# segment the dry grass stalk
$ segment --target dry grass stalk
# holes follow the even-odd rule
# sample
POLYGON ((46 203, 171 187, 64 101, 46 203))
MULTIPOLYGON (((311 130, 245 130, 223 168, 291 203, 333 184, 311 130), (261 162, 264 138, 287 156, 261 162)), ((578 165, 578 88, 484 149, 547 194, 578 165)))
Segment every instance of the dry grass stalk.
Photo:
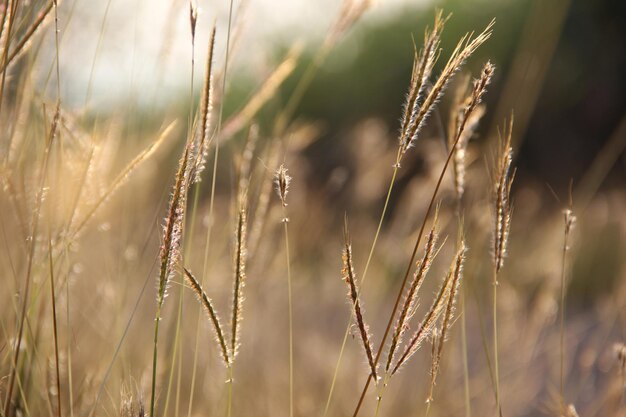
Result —
POLYGON ((231 362, 238 353, 239 341, 239 331, 242 318, 243 290, 245 283, 246 275, 245 271, 246 263, 246 230, 247 226, 246 213, 246 206, 244 200, 240 204, 236 232, 236 247, 234 257, 234 277, 233 300, 231 324, 231 342, 230 340, 231 362))
POLYGON ((428 414, 430 404, 433 400, 433 388, 435 384, 436 376, 438 372, 438 363, 439 365, 438 356, 439 346, 442 345, 440 332, 436 327, 432 332, 430 337, 431 341, 431 363, 430 374, 431 378, 430 383, 430 389, 426 403, 428 404, 427 411, 428 414))
POLYGON ((573 204, 570 197, 570 203, 568 208, 564 210, 564 238, 561 262, 561 277, 560 300, 560 347, 560 389, 561 409, 565 408, 565 350, 565 330, 566 290, 567 286, 566 277, 566 257, 569 250, 569 240, 572 229, 576 221, 576 217, 573 212, 572 208, 573 204))
POLYGON ((493 260, 496 274, 499 272, 503 265, 506 254, 507 245, 510 227, 511 214, 510 195, 511 186, 514 178, 514 173, 511 169, 512 159, 512 150, 511 143, 513 123, 512 116, 509 123, 508 129, 504 134, 505 139, 500 141, 498 152, 495 162, 494 190, 495 217, 493 247, 493 260))
POLYGON ((160 263, 157 291, 157 308, 156 313, 153 346, 152 382, 151 391, 150 416, 154 417, 156 394, 157 361, 159 324, 161 319, 161 311, 166 296, 170 281, 174 274, 176 265, 181 261, 182 255, 181 250, 184 228, 187 197, 192 178, 194 142, 192 138, 187 141, 180 159, 171 198, 169 203, 168 214, 165 220, 159 257, 160 263))
POLYGON ((190 271, 186 268, 184 268, 184 275, 186 280, 205 310, 213 326, 215 333, 217 343, 220 348, 222 357, 227 368, 231 366, 231 360, 223 330, 218 314, 210 299, 202 288, 200 283, 190 271))
POLYGON ((378 379, 377 366, 374 359, 369 329, 363 318, 363 314, 353 266, 352 249, 346 221, 344 232, 345 243, 342 258, 343 263, 342 272, 342 276, 348 287, 348 296, 351 302, 354 317, 358 327, 361 339, 370 369, 371 375, 377 383, 378 379))
POLYGON ((163 130, 159 137, 131 161, 118 175, 107 189, 98 200, 87 212, 78 223, 74 229, 69 235, 70 240, 78 236, 83 231, 85 227, 95 214, 126 181, 134 171, 158 149, 170 135, 176 126, 176 122, 172 122, 163 130))
POLYGON ((497 298, 498 274, 503 265, 506 254, 507 244, 509 235, 511 216, 510 191, 514 176, 511 168, 512 160, 512 151, 511 142, 513 123, 512 115, 507 130, 504 134, 504 139, 500 139, 497 156, 494 162, 493 175, 494 222, 493 239, 493 288, 492 311, 493 339, 494 379, 497 411, 501 413, 499 378, 499 366, 497 312, 497 298))
MULTIPOLYGON (((437 104, 444 92, 451 78, 460 68, 464 63, 476 50, 481 45, 490 38, 495 21, 492 20, 486 28, 476 37, 472 39, 472 34, 465 35, 458 43, 441 73, 428 93, 421 104, 417 102, 412 108, 411 115, 406 128, 400 138, 400 148, 401 154, 404 154, 408 149, 414 145, 420 131, 433 108, 437 104)), ((441 26, 446 21, 439 18, 441 26)), ((414 96, 410 92, 409 97, 414 96)), ((419 99, 419 95, 415 96, 419 99)))
POLYGON ((437 230, 438 226, 437 215, 436 215, 431 229, 427 237, 424 254, 421 260, 417 262, 417 267, 404 300, 400 315, 396 323, 387 357, 385 372, 388 373, 390 369, 396 352, 402 342, 402 338, 408 327, 408 323, 414 314, 417 303, 417 295, 422 284, 430 268, 432 261, 436 254, 435 248, 438 235, 437 230))
POLYGON ((242 109, 225 122, 220 134, 220 138, 230 138, 246 126, 266 103, 275 96, 279 88, 288 77, 292 74, 295 69, 303 49, 300 44, 296 44, 290 49, 285 58, 263 83, 242 109))

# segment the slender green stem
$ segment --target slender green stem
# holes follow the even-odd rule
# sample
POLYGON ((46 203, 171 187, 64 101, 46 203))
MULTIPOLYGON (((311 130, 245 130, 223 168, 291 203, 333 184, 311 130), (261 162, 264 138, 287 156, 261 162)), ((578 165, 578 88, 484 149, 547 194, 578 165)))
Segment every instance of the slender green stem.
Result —
POLYGON ((375 410, 374 417, 378 417, 381 405, 382 397, 382 395, 379 395, 377 398, 377 402, 375 410))
POLYGON ((285 206, 283 204, 283 219, 285 243, 287 270, 288 298, 288 310, 289 332, 289 413, 290 417, 293 417, 293 412, 294 408, 293 401, 293 326, 292 295, 291 269, 290 264, 290 248, 289 243, 288 220, 285 206))
MULTIPOLYGON (((561 280, 560 303, 560 396, 561 414, 565 413, 565 358, 565 319, 566 297, 566 260, 568 249, 568 240, 571 228, 575 220, 575 218, 570 208, 566 210, 565 215, 565 228, 561 264, 561 280)), ((572 206, 571 197, 570 198, 570 207, 572 206)))
POLYGON ((54 343, 56 380, 57 398, 57 416, 61 417, 62 413, 61 408, 61 393, 60 382, 59 359, 58 339, 57 322, 56 302, 54 276, 54 269, 52 255, 52 243, 50 230, 48 230, 49 269, 51 292, 52 317, 53 323, 53 339, 54 343))
POLYGON ((463 281, 461 292, 461 321, 462 343, 462 354, 464 378, 464 389, 466 417, 471 417, 471 408, 469 378, 468 355, 467 330, 466 319, 466 304, 465 300, 466 296, 466 283, 463 281))
POLYGON ((433 386, 431 385, 429 397, 427 401, 426 409, 425 413, 425 417, 429 417, 432 401, 432 396, 433 386))
POLYGON ((498 343, 497 326, 497 288, 498 284, 497 275, 498 275, 496 266, 494 267, 493 278, 493 285, 492 316, 493 328, 494 370, 495 387, 496 395, 496 410, 499 414, 501 409, 500 402, 499 375, 498 343))
POLYGON ((232 409, 233 387, 233 365, 231 364, 228 368, 228 381, 227 379, 228 388, 227 397, 228 395, 227 402, 227 414, 226 412, 227 417, 231 417, 232 413, 232 409))
POLYGON ((152 375, 151 393, 150 410, 150 417, 154 417, 155 403, 156 386, 157 366, 158 337, 159 329, 159 325, 161 318, 161 302, 158 302, 155 320, 153 348, 152 375))

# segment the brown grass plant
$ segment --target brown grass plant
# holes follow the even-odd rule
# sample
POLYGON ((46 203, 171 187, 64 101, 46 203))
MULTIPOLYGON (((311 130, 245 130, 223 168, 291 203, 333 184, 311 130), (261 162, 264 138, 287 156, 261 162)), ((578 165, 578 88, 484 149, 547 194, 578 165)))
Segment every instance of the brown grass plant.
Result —
MULTIPOLYGON (((400 161, 411 143, 411 139, 405 138, 415 138, 419 130, 417 128, 427 114, 423 109, 428 102, 430 107, 437 102, 438 98, 432 98, 433 91, 437 91, 442 94, 449 80, 471 54, 485 41, 490 37, 494 21, 492 20, 485 30, 473 40, 471 33, 461 39, 439 78, 420 109, 417 113, 416 120, 421 120, 407 128, 407 133, 403 135, 406 140, 401 139, 396 163, 394 167, 394 173, 387 197, 387 202, 400 161)), ((375 361, 378 362, 399 306, 401 298, 409 278, 410 273, 425 227, 444 177, 448 167, 454 156, 456 147, 461 139, 461 134, 457 134, 456 139, 452 142, 445 162, 438 179, 421 226, 414 246, 409 264, 403 279, 385 330, 375 361)), ((485 91, 494 68, 488 63, 482 73, 473 90, 475 93, 466 110, 466 114, 471 114, 478 104, 485 91)), ((352 417, 357 417, 370 382, 368 377, 352 417)), ((459 128, 460 133, 464 131, 465 121, 459 128)), ((386 204, 379 225, 379 229, 385 212, 386 204)), ((397 372, 397 366, 391 373, 397 372)))
POLYGON ((492 173, 494 222, 493 229, 493 247, 492 251, 493 269, 493 277, 492 282, 493 288, 492 309, 493 343, 494 381, 496 399, 496 411, 501 414, 499 366, 497 312, 497 299, 498 277, 506 256, 510 227, 512 209, 510 199, 510 192, 515 173, 511 167, 513 161, 511 142, 513 126, 513 117, 511 116, 507 128, 500 139, 492 173))

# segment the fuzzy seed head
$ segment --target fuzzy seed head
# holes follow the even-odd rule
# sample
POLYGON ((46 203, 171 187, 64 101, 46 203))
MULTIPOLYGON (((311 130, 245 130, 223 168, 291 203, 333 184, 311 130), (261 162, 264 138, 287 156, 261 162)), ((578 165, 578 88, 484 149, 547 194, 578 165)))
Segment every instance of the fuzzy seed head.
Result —
POLYGON ((292 177, 288 175, 288 170, 282 163, 276 171, 274 180, 276 188, 276 191, 284 208, 287 206, 286 199, 292 177))

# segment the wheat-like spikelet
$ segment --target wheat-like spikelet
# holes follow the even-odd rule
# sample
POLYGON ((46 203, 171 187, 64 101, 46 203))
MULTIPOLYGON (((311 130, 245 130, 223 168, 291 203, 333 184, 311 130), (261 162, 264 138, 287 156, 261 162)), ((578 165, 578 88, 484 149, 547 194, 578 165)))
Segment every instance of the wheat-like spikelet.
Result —
MULTIPOLYGON (((475 122, 468 121, 468 127, 457 142, 452 160, 455 190, 457 199, 457 206, 460 207, 465 187, 465 160, 468 143, 480 118, 484 113, 484 105, 478 109, 479 117, 475 118, 475 122)), ((470 76, 467 75, 463 77, 453 95, 451 108, 447 130, 447 145, 448 149, 453 148, 466 107, 470 76)))
POLYGON ((410 358, 414 354, 416 353, 424 339, 428 337, 435 327, 436 323, 444 308, 446 299, 452 288, 453 275, 448 273, 443 281, 439 290, 429 310, 406 346, 403 353, 396 363, 392 370, 390 375, 394 375, 410 358))
POLYGON ((222 357, 227 368, 231 366, 231 360, 223 330, 219 316, 210 299, 204 291, 195 276, 186 268, 184 268, 185 276, 186 280, 205 310, 213 326, 217 343, 220 348, 222 357))
POLYGON ((431 341, 431 355, 430 378, 431 376, 430 385, 430 390, 426 402, 429 406, 433 399, 433 388, 435 384, 436 378, 438 371, 438 355, 439 347, 442 343, 440 332, 436 327, 431 333, 430 337, 431 341))
MULTIPOLYGON (((213 69, 212 71, 216 29, 217 28, 213 27, 209 41, 204 84, 200 106, 200 115, 201 119, 200 128, 200 137, 196 146, 197 146, 193 171, 193 179, 194 183, 201 181, 201 175, 205 168, 206 160, 211 139, 210 135, 213 93, 213 69)), ((191 19, 193 24, 194 20, 192 11, 191 19)))
POLYGON ((455 146, 453 164, 455 184, 455 188, 457 195, 457 201, 460 202, 464 193, 465 179, 465 155, 468 143, 485 111, 484 106, 480 106, 483 96, 494 72, 494 66, 488 61, 484 66, 479 78, 474 80, 472 89, 467 98, 461 104, 459 96, 453 109, 454 114, 452 118, 448 146, 450 147, 455 146))
POLYGON ((504 134, 505 139, 501 140, 495 162, 494 173, 494 203, 495 217, 493 246, 493 260, 496 274, 499 272, 503 265, 506 252, 510 227, 511 212, 510 197, 510 192, 514 174, 511 169, 512 159, 512 151, 511 142, 513 122, 513 118, 510 119, 508 130, 504 134))
POLYGON ((352 249, 347 227, 347 220, 344 231, 345 242, 342 257, 343 264, 342 269, 342 277, 348 286, 348 297, 352 307, 352 311, 359 330, 360 336, 370 369, 371 375, 374 379, 374 381, 378 381, 377 365, 373 355, 373 351, 369 329, 363 318, 363 313, 353 265, 352 253, 352 249))
POLYGON ((122 403, 120 409, 119 417, 145 417, 145 407, 141 398, 135 400, 131 394, 124 389, 122 392, 122 403))
POLYGON ((240 326, 242 318, 243 288, 245 285, 246 275, 245 271, 246 263, 246 231, 247 225, 245 200, 240 203, 236 232, 236 245, 234 257, 234 280, 232 309, 230 350, 232 355, 231 362, 238 353, 240 326))
POLYGON ((426 28, 424 38, 424 45, 419 54, 415 51, 414 61, 409 89, 403 111, 401 134, 399 139, 401 148, 408 148, 410 145, 411 138, 406 136, 409 130, 414 123, 420 106, 434 66, 438 58, 440 51, 439 47, 441 35, 445 24, 448 18, 444 18, 441 9, 436 12, 434 25, 432 31, 426 28))
POLYGON ((417 304, 417 295, 422 284, 430 268, 433 259, 436 254, 435 249, 438 235, 437 231, 438 223, 436 215, 432 227, 427 237, 423 257, 417 264, 417 268, 414 274, 402 306, 400 314, 395 325, 387 357, 385 372, 389 372, 396 352, 402 341, 402 337, 408 327, 408 323, 413 315, 417 304))
POLYGON ((460 247, 454 259, 449 272, 452 277, 452 280, 448 296, 446 307, 443 318, 441 328, 441 337, 440 337, 433 367, 434 372, 433 379, 433 385, 438 371, 442 355, 444 345, 452 323, 455 310, 456 298, 462 277, 462 271, 466 250, 465 243, 461 238, 460 247))
POLYGON ((286 199, 290 184, 291 180, 291 176, 288 175, 288 169, 284 167, 284 164, 281 164, 275 173, 274 180, 276 188, 276 191, 281 201, 283 207, 287 207, 286 199))
POLYGON ((458 43, 441 73, 437 79, 421 105, 414 110, 415 114, 408 126, 405 134, 401 136, 400 150, 402 155, 414 144, 418 137, 419 133, 430 113, 438 102, 443 94, 451 78, 460 68, 464 63, 476 50, 481 45, 490 38, 495 21, 492 20, 486 28, 476 37, 472 39, 472 34, 465 35, 458 43))
POLYGON ((163 229, 162 245, 160 251, 160 268, 157 299, 159 307, 162 305, 167 293, 169 282, 174 273, 175 267, 180 260, 181 256, 180 250, 183 234, 187 194, 190 184, 190 154, 191 142, 188 142, 180 159, 174 187, 170 200, 168 212, 163 229))

